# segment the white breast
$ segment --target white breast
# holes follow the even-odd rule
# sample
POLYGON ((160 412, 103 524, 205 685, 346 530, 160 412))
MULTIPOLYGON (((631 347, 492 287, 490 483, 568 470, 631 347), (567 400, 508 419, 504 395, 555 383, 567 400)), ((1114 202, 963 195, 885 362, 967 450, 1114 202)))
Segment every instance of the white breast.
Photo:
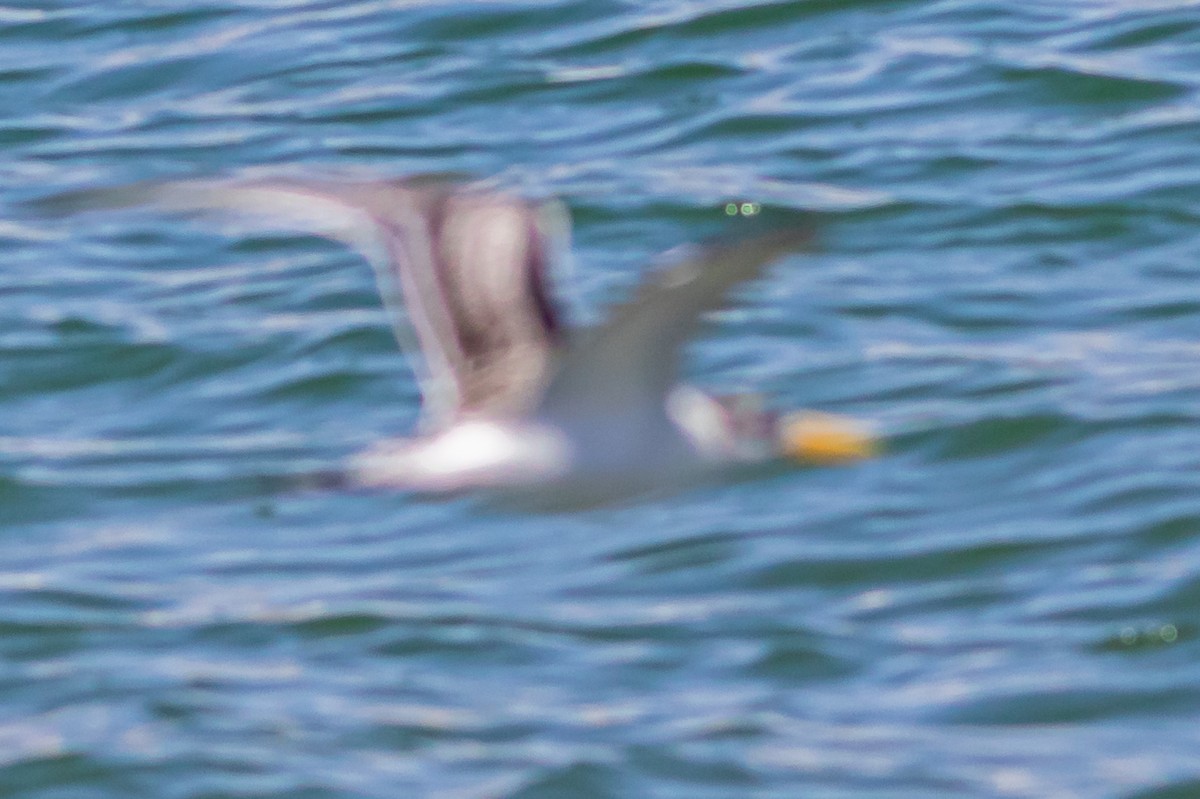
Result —
POLYGON ((359 485, 380 487, 391 486, 423 491, 446 491, 465 488, 480 488, 524 485, 558 478, 571 467, 571 451, 566 439, 553 428, 526 423, 505 423, 489 421, 465 421, 427 438, 382 443, 355 458, 350 467, 356 481, 359 485))

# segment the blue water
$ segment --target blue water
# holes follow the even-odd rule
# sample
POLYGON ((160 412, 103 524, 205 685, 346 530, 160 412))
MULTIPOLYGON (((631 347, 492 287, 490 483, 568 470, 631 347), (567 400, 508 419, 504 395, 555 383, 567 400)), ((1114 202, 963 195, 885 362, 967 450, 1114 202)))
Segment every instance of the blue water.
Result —
POLYGON ((625 797, 1114 797, 1200 797, 1200 6, 1187 2, 965 0, 473 3, 269 0, 26 0, 0 8, 0 797, 30 798, 625 797), (730 199, 820 214, 824 249, 786 262, 715 317, 688 355, 688 374, 713 390, 766 390, 781 404, 867 416, 892 434, 887 453, 865 466, 786 473, 622 506, 537 515, 398 494, 286 489, 288 480, 413 426, 419 405, 413 374, 392 340, 366 264, 340 247, 311 237, 247 232, 232 236, 143 212, 51 221, 23 204, 49 192, 266 169, 288 174, 460 172, 569 202, 576 224, 570 315, 585 324, 630 290, 658 252, 734 227, 722 209, 730 199))

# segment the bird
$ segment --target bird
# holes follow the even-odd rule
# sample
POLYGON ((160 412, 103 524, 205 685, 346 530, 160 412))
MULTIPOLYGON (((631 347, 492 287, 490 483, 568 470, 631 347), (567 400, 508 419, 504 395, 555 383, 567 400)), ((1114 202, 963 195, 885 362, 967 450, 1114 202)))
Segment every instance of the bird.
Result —
POLYGON ((813 227, 801 221, 723 242, 694 246, 668 266, 652 269, 629 299, 615 306, 607 320, 590 327, 571 327, 554 295, 555 270, 566 254, 570 223, 563 202, 531 199, 477 184, 443 180, 397 179, 351 180, 237 177, 152 183, 75 191, 41 204, 58 212, 148 206, 173 214, 226 217, 328 237, 356 249, 371 266, 400 347, 411 355, 421 394, 420 415, 413 436, 381 440, 339 466, 340 484, 363 489, 390 489, 437 495, 475 491, 576 497, 582 503, 690 485, 764 464, 838 464, 874 455, 878 443, 866 425, 848 417, 810 411, 767 410, 758 395, 714 396, 686 382, 681 375, 680 352, 707 312, 720 308, 733 288, 761 276, 766 267, 792 253, 812 248, 813 227))

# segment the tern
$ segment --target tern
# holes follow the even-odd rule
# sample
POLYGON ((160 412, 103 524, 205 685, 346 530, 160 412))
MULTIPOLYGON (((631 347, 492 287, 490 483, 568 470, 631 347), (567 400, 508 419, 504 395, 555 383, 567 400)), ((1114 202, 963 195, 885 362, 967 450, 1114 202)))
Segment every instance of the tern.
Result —
POLYGON ((528 200, 503 192, 464 185, 414 181, 310 181, 235 179, 171 182, 78 192, 47 204, 59 212, 145 205, 176 214, 219 214, 335 239, 357 249, 370 264, 399 342, 412 355, 423 401, 415 436, 382 441, 350 459, 341 471, 348 485, 438 494, 475 490, 564 492, 583 497, 608 497, 685 484, 766 463, 832 464, 871 456, 875 442, 864 426, 848 417, 805 411, 774 413, 746 395, 715 397, 681 381, 680 350, 697 328, 704 313, 720 307, 734 287, 760 276, 768 265, 811 244, 811 228, 801 223, 728 242, 699 247, 669 267, 652 270, 632 297, 614 308, 608 320, 592 328, 569 330, 552 292, 552 269, 565 251, 569 225, 562 203, 528 200))

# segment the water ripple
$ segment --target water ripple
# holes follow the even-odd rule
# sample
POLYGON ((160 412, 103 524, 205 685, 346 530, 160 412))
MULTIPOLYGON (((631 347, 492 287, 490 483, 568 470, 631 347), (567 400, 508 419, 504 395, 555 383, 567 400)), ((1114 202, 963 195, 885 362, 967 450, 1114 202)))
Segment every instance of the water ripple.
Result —
POLYGON ((1199 27, 1191 3, 837 2, 489 2, 470 8, 436 0, 217 0, 188 7, 90 2, 0 5, 0 241, 0 661, 0 780, 22 796, 441 797, 779 796, 1182 797, 1196 794, 1200 472, 1195 134, 1199 27), (20 204, 47 192, 265 167, 289 173, 472 173, 533 194, 566 196, 577 224, 571 318, 597 321, 605 304, 626 294, 659 251, 739 227, 725 203, 760 202, 764 214, 819 217, 821 247, 781 264, 714 319, 688 354, 688 373, 707 387, 770 392, 779 406, 841 409, 873 418, 890 440, 878 462, 841 470, 784 471, 621 507, 532 515, 464 498, 441 502, 298 487, 295 478, 415 424, 417 384, 391 338, 366 263, 313 237, 205 230, 135 211, 89 220, 39 219, 20 204))

